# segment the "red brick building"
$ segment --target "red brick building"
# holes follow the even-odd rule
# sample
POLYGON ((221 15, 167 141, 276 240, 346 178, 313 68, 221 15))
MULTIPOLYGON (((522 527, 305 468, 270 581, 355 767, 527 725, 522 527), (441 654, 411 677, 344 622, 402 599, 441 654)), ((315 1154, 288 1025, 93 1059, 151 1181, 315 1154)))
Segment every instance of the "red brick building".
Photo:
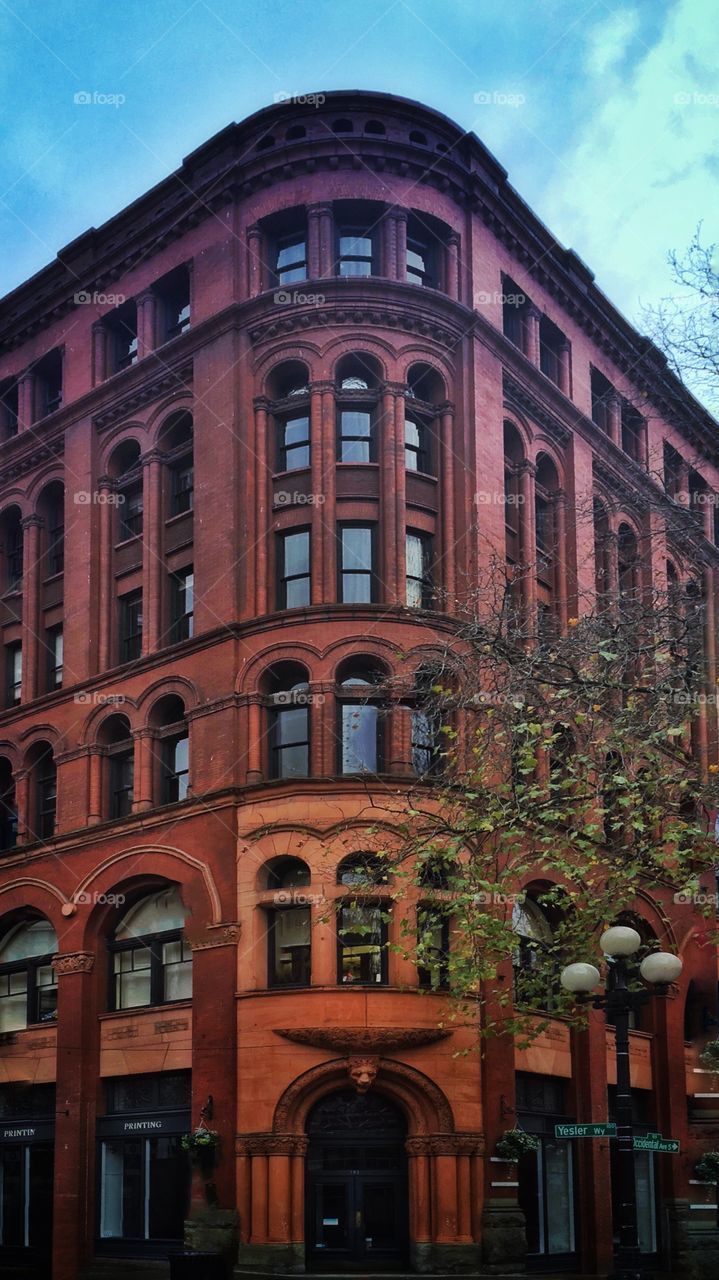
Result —
MULTIPOLYGON (((332 912, 395 820, 408 779, 422 769, 426 742, 408 688, 388 710, 367 699, 377 674, 417 672, 453 625, 432 603, 470 590, 490 549, 538 561, 526 602, 565 621, 592 595, 598 572, 680 584, 702 565, 712 685, 717 551, 712 498, 719 490, 717 424, 672 378, 661 356, 612 308, 577 255, 554 242, 480 142, 437 113, 389 95, 337 93, 275 106, 223 131, 187 158, 177 172, 108 223, 81 236, 0 306, 0 609, 6 683, 0 721, 0 1273, 52 1275, 128 1274, 129 1258, 161 1259, 183 1239, 189 1168, 180 1138, 204 1119, 221 1140, 209 1190, 195 1174, 188 1238, 227 1246, 245 1269, 511 1270, 514 1266, 606 1272, 612 1252, 610 1144, 555 1141, 556 1121, 606 1119, 612 1056, 601 1014, 582 1035, 556 1020, 528 1051, 490 1040, 479 1055, 470 1025, 438 1031, 444 997, 384 942, 400 935, 391 885, 379 880, 359 918, 347 904, 339 932, 332 912), (517 1120, 541 1137, 540 1153, 513 1172, 493 1155, 496 1139, 517 1120), (604 534, 601 566, 573 511, 594 497, 604 534), (662 534, 668 512, 684 523, 678 545, 662 534)), ((697 1061, 716 1019, 716 960, 699 917, 667 889, 636 906, 648 930, 685 960, 677 998, 653 1005, 631 1039, 637 1123, 681 1139, 682 1155, 637 1158, 642 1249, 663 1265, 716 1250, 714 1193, 692 1175, 697 1152, 718 1143, 717 1086, 697 1061)), ((708 761, 717 750, 714 703, 704 708, 697 743, 708 761)), ((535 903, 522 928, 547 928, 535 903)))

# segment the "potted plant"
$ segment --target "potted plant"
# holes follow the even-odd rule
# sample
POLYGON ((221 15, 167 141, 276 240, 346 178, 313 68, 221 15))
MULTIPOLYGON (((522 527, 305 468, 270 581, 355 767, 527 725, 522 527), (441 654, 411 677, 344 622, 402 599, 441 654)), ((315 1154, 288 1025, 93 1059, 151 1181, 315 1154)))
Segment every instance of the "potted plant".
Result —
POLYGON ((714 1150, 704 1153, 695 1166, 695 1171, 697 1175, 702 1181, 715 1184, 719 1184, 719 1151, 714 1150))
POLYGON ((701 1052, 699 1056, 700 1062, 711 1071, 719 1072, 719 1039, 707 1044, 701 1052))
POLYGON ((536 1151, 539 1146, 539 1138, 518 1128, 510 1130, 506 1131, 498 1141, 495 1150, 498 1157, 512 1163, 516 1162, 525 1154, 536 1151))
POLYGON ((217 1131, 207 1129, 203 1126, 200 1126, 192 1132, 182 1136, 181 1143, 182 1148, 190 1153, 193 1161, 205 1168, 213 1166, 219 1143, 219 1135, 217 1131))

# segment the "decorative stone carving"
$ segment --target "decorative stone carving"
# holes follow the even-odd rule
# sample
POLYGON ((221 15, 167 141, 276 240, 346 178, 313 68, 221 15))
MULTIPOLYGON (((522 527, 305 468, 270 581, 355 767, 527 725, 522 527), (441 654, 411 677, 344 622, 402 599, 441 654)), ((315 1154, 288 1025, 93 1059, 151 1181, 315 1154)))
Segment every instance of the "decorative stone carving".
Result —
POLYGON ((417 1028, 353 1027, 304 1028, 274 1029, 275 1034, 301 1044, 353 1054, 363 1051, 374 1054, 405 1048, 411 1048, 434 1043, 451 1035, 450 1031, 434 1027, 417 1028))
POLYGON ((375 1056, 354 1056, 349 1058, 348 1067, 348 1073, 357 1092, 361 1094, 366 1093, 373 1083, 379 1069, 379 1058, 375 1056))
MULTIPOLYGON (((404 1094, 413 1110, 419 1108, 426 1118, 426 1126, 437 1132, 451 1134, 454 1130, 454 1120, 450 1106, 442 1090, 428 1077, 414 1068, 392 1059, 381 1058, 378 1071, 392 1098, 404 1094)), ((304 1126, 303 1100, 307 1098, 316 1099, 322 1091, 341 1087, 346 1080, 347 1064, 344 1059, 334 1059, 311 1068, 293 1081, 281 1096, 277 1104, 273 1121, 273 1133, 286 1133, 293 1125, 304 1126)))
POLYGON ((76 973, 89 973, 93 970, 95 959, 94 953, 81 951, 79 952, 53 955, 52 963, 58 977, 76 973))
POLYGON ((235 1151, 239 1155, 306 1155, 309 1140, 306 1136, 295 1134, 263 1133, 257 1134, 236 1135, 235 1151))
POLYGON ((431 1135, 408 1138, 405 1143, 405 1149, 408 1155, 412 1156, 427 1155, 482 1155, 485 1150, 485 1139, 482 1133, 441 1133, 431 1135))
POLYGON ((189 938, 188 942, 192 952, 230 945, 236 945, 239 941, 241 934, 241 926, 238 922, 207 926, 206 934, 198 938, 189 938))

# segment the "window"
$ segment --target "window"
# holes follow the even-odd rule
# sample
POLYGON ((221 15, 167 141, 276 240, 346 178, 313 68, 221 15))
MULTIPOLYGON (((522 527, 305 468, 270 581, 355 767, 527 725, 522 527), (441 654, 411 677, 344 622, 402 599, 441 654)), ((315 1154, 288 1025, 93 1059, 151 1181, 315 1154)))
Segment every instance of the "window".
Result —
POLYGON ((539 329, 540 371, 558 386, 562 385, 563 379, 562 366, 563 354, 566 344, 566 337, 561 331, 548 317, 543 315, 540 320, 539 329))
POLYGON ((33 777, 35 793, 34 811, 35 815, 34 830, 35 837, 42 840, 52 839, 55 833, 57 798, 57 773, 52 748, 47 744, 37 759, 33 769, 33 777))
POLYGON ((289 471, 310 467, 310 419, 307 413, 278 419, 278 470, 283 471, 289 471))
POLYGON ((0 441, 11 438, 18 434, 19 396, 17 380, 11 379, 0 383, 0 441))
POLYGON ((21 702, 22 680, 22 647, 19 641, 6 646, 6 705, 11 706, 17 705, 21 702))
POLYGON ((338 982, 342 984, 387 984, 387 927, 382 906, 354 903, 340 907, 338 918, 338 982))
POLYGON ((614 392, 614 388, 611 382, 599 371, 592 366, 590 370, 591 394, 591 410, 592 420, 605 434, 610 435, 610 409, 609 405, 610 399, 614 392))
POLYGON ((684 473, 686 465, 677 451, 668 443, 664 441, 664 478, 665 490, 668 497, 677 500, 681 492, 684 473))
POLYGON ((171 488, 170 495, 170 516, 185 514, 193 510, 194 500, 194 469, 192 459, 184 460, 171 468, 170 473, 171 488))
POLYGON ((273 778, 306 777, 309 773, 309 707, 306 681, 302 680, 271 694, 270 773, 273 778))
POLYGON ((20 513, 18 508, 12 508, 4 514, 2 521, 2 537, 5 553, 5 580, 4 589, 9 592, 22 590, 23 568, 23 532, 20 513))
POLYGON ((367 463, 375 461, 374 416, 369 408, 348 408, 339 409, 338 436, 338 461, 342 463, 367 463))
POLYGON ((192 992, 192 960, 189 946, 183 937, 185 913, 178 889, 173 887, 143 898, 127 912, 116 928, 110 947, 112 960, 112 1007, 118 1010, 167 1003, 191 998, 192 992))
POLYGON ((17 812, 15 784, 11 762, 5 757, 0 757, 0 852, 5 852, 15 848, 17 841, 17 812))
POLYGON ((278 608, 285 609, 304 607, 310 605, 310 586, 311 580, 310 557, 310 532, 307 528, 279 535, 279 577, 278 608))
POLYGON ((35 418, 40 419, 57 410, 62 403, 63 361, 62 352, 56 349, 48 353, 35 364, 33 371, 35 382, 35 418))
POLYGON ((340 770, 341 774, 376 773, 381 770, 383 741, 382 722, 378 703, 372 700, 374 689, 381 678, 380 672, 368 668, 359 667, 348 670, 341 680, 339 692, 340 738, 340 770))
POLYGON ((446 989, 449 984, 449 922, 437 909, 422 907, 417 912, 417 958, 418 980, 420 986, 434 990, 446 989))
POLYGON ((134 789, 134 747, 129 747, 124 750, 118 750, 109 756, 110 818, 114 820, 125 817, 131 813, 134 789))
POLYGON ((51 1021, 56 1018, 57 1002, 57 981, 51 959, 58 949, 57 937, 50 923, 44 920, 35 920, 17 925, 7 934, 0 945, 0 1032, 5 1033, 22 1029, 31 1024, 51 1021))
POLYGON ((437 270, 439 241, 432 233, 426 220, 409 218, 407 230, 406 275, 407 282, 421 286, 435 288, 439 287, 438 274, 437 270))
POLYGON ((406 415, 405 420, 405 466, 407 471, 431 474, 430 433, 427 423, 418 417, 406 415))
POLYGON ((61 624, 47 629, 45 645, 47 658, 47 691, 50 692, 62 686, 63 678, 63 629, 61 624))
POLYGON ((189 769, 189 738, 186 732, 163 739, 161 743, 161 766, 162 770, 161 789, 161 804, 170 804, 185 800, 188 793, 189 769))
POLYGON ((513 929, 519 940, 513 961, 514 973, 514 999, 517 1004, 550 1011, 555 1001, 556 975, 556 965, 552 957, 553 931, 547 915, 540 905, 528 896, 523 902, 514 904, 512 916, 513 929))
POLYGON ((337 274, 341 277, 356 277, 369 276, 376 273, 375 253, 376 254, 374 238, 372 232, 364 228, 341 227, 339 231, 337 251, 337 274))
POLYGON ((177 643, 193 637, 194 579, 193 567, 187 567, 170 575, 170 603, 171 619, 170 642, 177 643))
POLYGON ((142 645, 143 617, 142 591, 135 591, 119 597, 120 623, 120 661, 123 663, 135 660, 141 656, 142 645))
POLYGON ((505 337, 522 352, 527 352, 527 329, 531 307, 530 300, 514 281, 504 275, 502 279, 503 301, 503 332, 505 337))
POLYGON ((119 540, 124 541, 139 536, 143 529, 143 491, 141 481, 118 492, 119 540))
POLYGON ((311 913, 309 907, 298 906, 277 909, 269 913, 268 941, 269 947, 268 966, 269 986, 306 986, 310 984, 311 962, 311 913))
POLYGON ((64 538, 65 534, 64 521, 64 494, 56 493, 49 504, 47 511, 47 546, 48 568, 51 576, 60 575, 64 570, 64 538))
POLYGON ((338 536, 340 547, 340 599, 342 603, 360 604, 373 602, 376 598, 375 545, 375 527, 371 525, 353 525, 339 525, 338 536))
POLYGON ((108 333, 108 372, 112 374, 129 367, 138 361, 137 312, 135 303, 131 300, 120 307, 105 321, 108 333))
POLYGON ((422 608, 431 608, 433 600, 432 567, 432 537, 426 533, 408 530, 406 536, 406 602, 409 607, 422 608))
POLYGON ((420 777, 436 774, 441 769, 441 747, 438 718, 437 714, 420 707, 414 707, 411 713, 411 755, 413 771, 420 777))
POLYGON ((153 290, 159 305, 159 323, 158 328, 161 334, 160 342, 165 342, 189 330, 191 310, 190 303, 190 274, 187 266, 182 265, 155 283, 153 290))
POLYGON ((275 283, 281 286, 306 280, 308 276, 307 244, 305 234, 296 233, 282 238, 277 241, 274 272, 275 283))
POLYGON ((624 452, 637 463, 642 464, 644 460, 644 443, 645 425, 643 417, 626 398, 622 398, 621 405, 621 445, 624 452))

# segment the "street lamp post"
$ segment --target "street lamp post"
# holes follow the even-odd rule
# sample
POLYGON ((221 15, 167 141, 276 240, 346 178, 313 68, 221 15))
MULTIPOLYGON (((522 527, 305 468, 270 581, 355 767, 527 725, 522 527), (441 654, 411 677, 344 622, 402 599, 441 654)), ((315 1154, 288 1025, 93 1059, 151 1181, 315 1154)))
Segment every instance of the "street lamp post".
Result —
MULTIPOLYGON (((629 1052, 629 1014, 651 996, 651 987, 632 989, 629 979, 634 976, 631 959, 641 947, 641 937, 635 929, 615 925, 601 934, 600 943, 609 970, 604 996, 591 995, 600 980, 600 973, 594 965, 584 962, 571 964, 562 971, 560 984, 582 1003, 590 1003, 596 1008, 603 1009, 614 1024, 616 1049, 616 1122, 618 1199, 619 1205, 618 1242, 615 1260, 614 1280, 637 1280, 640 1275, 640 1254, 638 1238, 629 1052)), ((647 956, 639 967, 639 975, 660 994, 666 993, 668 985, 679 977, 683 962, 671 953, 657 952, 647 956)))

